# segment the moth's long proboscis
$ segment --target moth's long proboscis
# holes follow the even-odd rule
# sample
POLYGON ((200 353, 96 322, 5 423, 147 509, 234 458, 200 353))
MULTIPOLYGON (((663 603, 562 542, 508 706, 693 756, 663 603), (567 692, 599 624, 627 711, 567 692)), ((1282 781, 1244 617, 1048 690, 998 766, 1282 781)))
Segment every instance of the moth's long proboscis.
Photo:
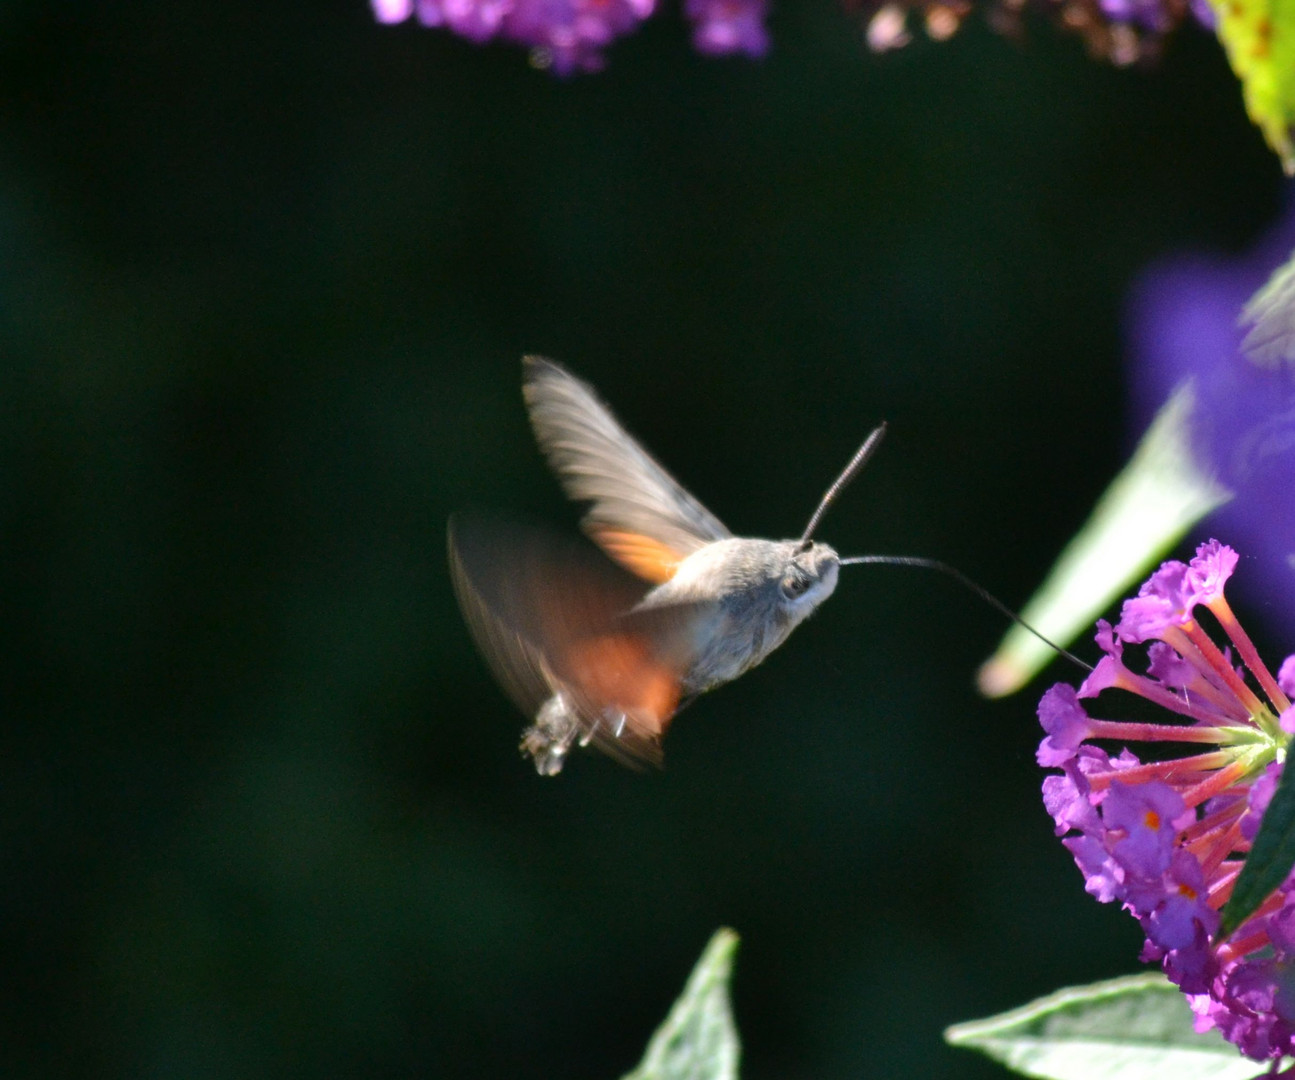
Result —
POLYGON ((841 566, 863 564, 909 566, 932 569, 944 573, 958 581, 1004 615, 1022 627, 1060 655, 1086 671, 1093 671, 1092 666, 1049 639, 1028 623, 985 588, 951 565, 934 559, 912 556, 869 555, 840 559, 841 566))

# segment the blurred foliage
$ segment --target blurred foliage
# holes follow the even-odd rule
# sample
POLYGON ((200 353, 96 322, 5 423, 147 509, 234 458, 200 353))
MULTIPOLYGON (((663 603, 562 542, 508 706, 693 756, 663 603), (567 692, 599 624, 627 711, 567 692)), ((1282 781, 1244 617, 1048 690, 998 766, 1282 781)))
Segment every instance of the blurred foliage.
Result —
POLYGON ((1241 82, 1248 113, 1280 160, 1287 174, 1295 173, 1295 148, 1291 140, 1291 130, 1295 123, 1295 12, 1289 4, 1267 0, 1210 0, 1218 22, 1218 35, 1241 82))
POLYGON ((1050 1080, 1087 1080, 1098 1076, 1114 1080, 1157 1080, 1168 1075, 1183 1080, 1253 1080, 1264 1064, 1245 1058, 1216 1030, 1196 1032, 1193 1012, 1181 991, 1157 971, 1068 988, 1001 1015, 949 1028, 944 1035, 951 1044, 980 1051, 1020 1074, 1050 1080))
POLYGON ((953 41, 872 57, 834 3, 778 5, 767 62, 709 61, 690 52, 678 20, 658 20, 613 50, 606 74, 564 82, 529 69, 518 56, 407 27, 375 27, 364 3, 209 5, 180 1, 131 5, 8 4, 0 17, 0 473, 7 636, 1 790, 4 1075, 607 1078, 631 1068, 713 926, 734 925, 745 941, 737 993, 746 1077, 997 1076, 996 1068, 940 1044, 944 1025, 1134 964, 1136 926, 1090 901, 1039 804, 1032 704, 977 700, 971 675, 1002 629, 998 616, 941 578, 861 567, 768 664, 688 710, 667 742, 667 771, 643 777, 583 755, 555 782, 536 777, 515 752, 522 721, 492 684, 458 619, 444 569, 444 521, 453 508, 496 505, 574 524, 528 435, 517 384, 523 351, 551 354, 597 385, 630 428, 736 532, 797 535, 822 489, 876 420, 892 422, 886 447, 820 532, 844 553, 902 552, 948 559, 1012 603, 1026 596, 1123 459, 1120 312, 1127 283, 1149 259, 1186 244, 1242 249, 1278 211, 1282 188, 1216 41, 1185 29, 1155 69, 1113 71, 1043 24, 1010 43, 973 21, 953 41))
POLYGON ((732 1014, 730 996, 733 960, 739 940, 733 931, 721 927, 712 937, 695 966, 681 995, 651 1039, 640 1065, 622 1080, 737 1080, 740 1057, 740 1041, 732 1014))

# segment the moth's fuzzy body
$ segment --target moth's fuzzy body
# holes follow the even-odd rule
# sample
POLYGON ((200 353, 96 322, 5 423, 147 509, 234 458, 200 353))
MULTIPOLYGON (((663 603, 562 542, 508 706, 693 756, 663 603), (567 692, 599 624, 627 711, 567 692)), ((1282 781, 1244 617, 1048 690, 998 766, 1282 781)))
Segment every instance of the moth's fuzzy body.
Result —
POLYGON ((832 548, 816 542, 805 551, 797 540, 777 541, 734 537, 713 542, 686 557, 670 580, 654 588, 637 607, 641 610, 687 604, 697 608, 691 629, 693 658, 682 678, 686 695, 698 694, 732 680, 760 663, 836 589, 840 559, 832 548), (789 592, 788 584, 793 590, 803 582, 803 591, 789 592))

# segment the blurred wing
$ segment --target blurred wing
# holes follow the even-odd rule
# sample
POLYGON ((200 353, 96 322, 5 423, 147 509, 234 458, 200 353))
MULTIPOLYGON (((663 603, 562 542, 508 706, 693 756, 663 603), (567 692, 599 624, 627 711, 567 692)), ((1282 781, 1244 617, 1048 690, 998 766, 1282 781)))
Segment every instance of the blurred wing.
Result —
POLYGON ((680 561, 699 548, 732 534, 660 466, 622 427, 589 386, 558 365, 538 357, 524 358, 524 394, 538 442, 570 498, 592 504, 581 524, 612 558, 643 579, 657 584, 670 579, 680 561))
POLYGON ((560 692, 576 713, 583 738, 628 764, 661 764, 660 740, 679 704, 681 677, 687 657, 684 641, 686 612, 643 618, 626 616, 647 590, 644 583, 613 564, 584 540, 563 538, 521 523, 455 516, 449 526, 449 562, 456 595, 473 637, 504 689, 528 717, 535 717, 542 704, 560 692))

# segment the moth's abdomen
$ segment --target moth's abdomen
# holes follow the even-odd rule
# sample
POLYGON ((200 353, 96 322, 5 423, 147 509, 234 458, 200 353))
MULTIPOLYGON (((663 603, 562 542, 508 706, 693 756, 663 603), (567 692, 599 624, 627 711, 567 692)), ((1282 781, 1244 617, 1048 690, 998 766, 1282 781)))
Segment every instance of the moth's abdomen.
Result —
POLYGON ((532 759, 539 774, 547 776, 557 775, 562 769, 568 753, 580 734, 580 726, 577 716, 569 707, 561 694, 555 694, 540 707, 533 725, 525 729, 520 746, 521 751, 532 759))
POLYGON ((678 703, 677 684, 671 695, 668 711, 659 713, 644 705, 627 705, 614 702, 595 703, 572 691, 559 691, 543 703, 537 712, 533 724, 524 731, 520 747, 523 754, 530 757, 541 775, 554 776, 560 772, 572 747, 594 744, 603 751, 629 765, 660 764, 660 739, 678 703))

